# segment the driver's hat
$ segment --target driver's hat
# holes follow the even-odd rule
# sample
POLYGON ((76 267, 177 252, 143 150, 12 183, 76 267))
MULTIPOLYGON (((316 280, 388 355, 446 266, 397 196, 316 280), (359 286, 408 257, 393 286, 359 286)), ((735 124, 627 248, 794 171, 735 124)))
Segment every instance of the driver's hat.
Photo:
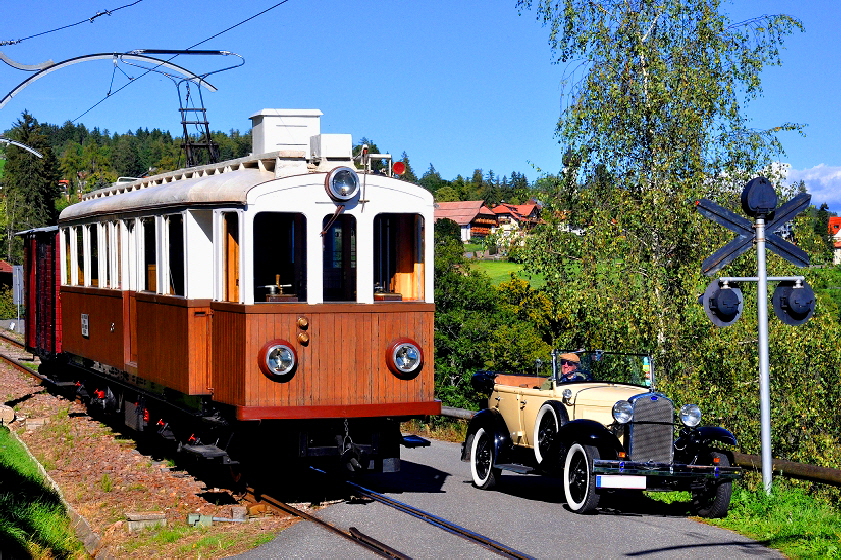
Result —
POLYGON ((560 359, 569 361, 571 362, 580 363, 580 358, 577 354, 573 353, 564 353, 559 356, 560 359))

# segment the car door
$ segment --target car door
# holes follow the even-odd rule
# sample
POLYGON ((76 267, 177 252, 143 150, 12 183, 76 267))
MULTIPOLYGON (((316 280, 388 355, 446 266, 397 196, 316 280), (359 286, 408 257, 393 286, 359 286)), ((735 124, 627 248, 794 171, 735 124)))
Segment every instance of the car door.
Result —
POLYGON ((500 412, 505 422, 513 443, 518 445, 522 445, 522 432, 520 424, 520 401, 519 388, 507 385, 496 385, 489 399, 489 407, 494 408, 500 412))
POLYGON ((552 390, 545 390, 525 388, 520 390, 519 399, 520 418, 519 429, 523 433, 522 444, 528 447, 533 447, 534 443, 534 428, 537 415, 541 407, 548 399, 552 394, 552 390))

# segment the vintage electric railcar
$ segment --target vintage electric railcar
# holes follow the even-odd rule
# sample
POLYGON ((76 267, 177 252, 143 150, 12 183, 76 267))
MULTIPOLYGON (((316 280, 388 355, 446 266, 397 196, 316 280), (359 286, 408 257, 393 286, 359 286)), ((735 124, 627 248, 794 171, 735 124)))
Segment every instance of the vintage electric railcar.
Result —
POLYGON ((254 454, 261 460, 340 460, 348 469, 398 470, 400 446, 426 443, 401 437, 399 421, 440 413, 440 402, 434 398, 433 351, 433 198, 425 189, 392 176, 390 165, 382 174, 356 168, 350 134, 320 134, 320 110, 263 110, 253 116, 253 156, 124 182, 89 194, 62 212, 58 227, 25 232, 28 297, 26 346, 45 360, 43 372, 88 400, 89 408, 120 416, 131 429, 156 432, 178 442, 182 451, 232 464, 254 454))

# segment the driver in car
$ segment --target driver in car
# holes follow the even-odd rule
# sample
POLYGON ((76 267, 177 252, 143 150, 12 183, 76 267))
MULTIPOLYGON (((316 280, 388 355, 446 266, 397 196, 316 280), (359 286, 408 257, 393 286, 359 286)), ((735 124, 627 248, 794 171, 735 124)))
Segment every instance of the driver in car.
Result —
POLYGON ((560 382, 567 382, 582 378, 579 368, 580 362, 580 357, 573 353, 564 353, 559 356, 561 363, 561 369, 560 382))

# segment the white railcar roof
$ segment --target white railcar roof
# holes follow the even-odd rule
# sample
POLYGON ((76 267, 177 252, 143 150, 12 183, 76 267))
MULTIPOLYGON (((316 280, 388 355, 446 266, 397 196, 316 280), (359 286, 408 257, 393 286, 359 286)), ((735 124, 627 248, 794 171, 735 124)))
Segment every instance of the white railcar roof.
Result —
MULTIPOLYGON (((124 182, 86 194, 81 202, 69 206, 62 211, 59 221, 66 222, 95 216, 172 207, 230 204, 238 205, 245 204, 248 191, 258 184, 276 179, 284 161, 297 160, 302 154, 288 154, 281 151, 198 167, 165 173, 129 182, 124 182)), ((307 173, 306 165, 293 166, 300 173, 307 173)))

